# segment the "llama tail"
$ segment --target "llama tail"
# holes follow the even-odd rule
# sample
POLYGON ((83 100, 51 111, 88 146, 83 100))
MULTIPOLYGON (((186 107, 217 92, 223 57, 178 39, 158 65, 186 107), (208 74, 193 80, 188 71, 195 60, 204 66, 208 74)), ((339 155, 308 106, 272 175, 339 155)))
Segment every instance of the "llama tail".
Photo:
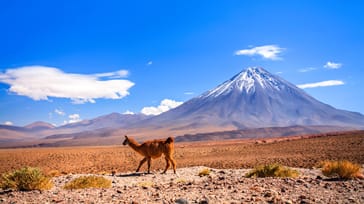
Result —
POLYGON ((165 142, 165 143, 169 144, 174 142, 174 138, 172 137, 168 137, 165 142))

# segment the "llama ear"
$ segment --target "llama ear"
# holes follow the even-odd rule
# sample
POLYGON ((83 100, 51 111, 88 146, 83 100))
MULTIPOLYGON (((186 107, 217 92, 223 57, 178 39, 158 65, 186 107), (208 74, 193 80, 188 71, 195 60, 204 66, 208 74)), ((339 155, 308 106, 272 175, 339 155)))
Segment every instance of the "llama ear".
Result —
POLYGON ((129 136, 125 135, 125 138, 128 139, 128 137, 129 136))

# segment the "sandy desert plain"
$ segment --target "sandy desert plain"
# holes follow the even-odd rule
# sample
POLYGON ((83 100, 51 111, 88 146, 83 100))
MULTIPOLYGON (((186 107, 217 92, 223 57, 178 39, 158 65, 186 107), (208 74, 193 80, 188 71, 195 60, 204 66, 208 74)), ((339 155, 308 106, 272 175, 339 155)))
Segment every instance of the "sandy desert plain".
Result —
MULTIPOLYGON (((321 135, 253 140, 237 140, 182 143, 176 143, 174 157, 177 162, 177 176, 170 170, 164 175, 160 174, 165 166, 164 157, 152 161, 152 174, 132 174, 142 157, 127 146, 122 146, 122 136, 119 145, 109 146, 35 148, 0 149, 0 173, 8 172, 25 166, 38 167, 46 173, 51 172, 59 172, 58 176, 54 178, 55 187, 48 191, 19 192, 15 191, 0 191, 0 203, 146 203, 274 203, 364 203, 364 181, 357 179, 346 181, 331 180, 324 177, 317 168, 320 161, 329 160, 347 160, 364 165, 364 131, 355 131, 351 132, 321 135), (300 177, 287 179, 277 178, 245 178, 245 174, 249 169, 259 165, 276 163, 299 169, 300 177), (113 182, 113 187, 109 189, 64 190, 61 186, 67 180, 85 174, 96 174, 110 178, 113 182), (201 168, 211 168, 212 172, 209 176, 201 178, 197 176, 201 168)), ((140 170, 146 172, 146 164, 140 170)))

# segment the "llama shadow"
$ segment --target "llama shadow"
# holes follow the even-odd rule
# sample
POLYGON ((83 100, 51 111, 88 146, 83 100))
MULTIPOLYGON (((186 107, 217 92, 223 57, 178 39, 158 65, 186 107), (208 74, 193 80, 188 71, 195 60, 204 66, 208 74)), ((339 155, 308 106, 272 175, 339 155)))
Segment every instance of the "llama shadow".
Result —
POLYGON ((137 177, 146 175, 149 173, 144 173, 137 172, 133 173, 125 174, 115 175, 118 177, 137 177))

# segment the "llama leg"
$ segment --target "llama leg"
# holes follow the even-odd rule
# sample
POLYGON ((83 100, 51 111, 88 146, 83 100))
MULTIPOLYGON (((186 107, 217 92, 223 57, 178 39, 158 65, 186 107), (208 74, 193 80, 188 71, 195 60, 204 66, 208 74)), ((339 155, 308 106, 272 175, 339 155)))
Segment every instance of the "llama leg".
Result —
POLYGON ((146 156, 145 158, 141 160, 137 169, 136 172, 139 172, 140 167, 147 161, 147 160, 146 156))
POLYGON ((148 174, 150 174, 150 170, 151 162, 151 158, 148 158, 148 174))
POLYGON ((170 156, 170 160, 172 164, 174 172, 175 175, 176 173, 176 164, 175 160, 171 157, 170 156))
POLYGON ((164 171, 163 170, 163 174, 166 173, 166 172, 170 166, 170 158, 169 157, 165 157, 166 163, 166 167, 164 171))

